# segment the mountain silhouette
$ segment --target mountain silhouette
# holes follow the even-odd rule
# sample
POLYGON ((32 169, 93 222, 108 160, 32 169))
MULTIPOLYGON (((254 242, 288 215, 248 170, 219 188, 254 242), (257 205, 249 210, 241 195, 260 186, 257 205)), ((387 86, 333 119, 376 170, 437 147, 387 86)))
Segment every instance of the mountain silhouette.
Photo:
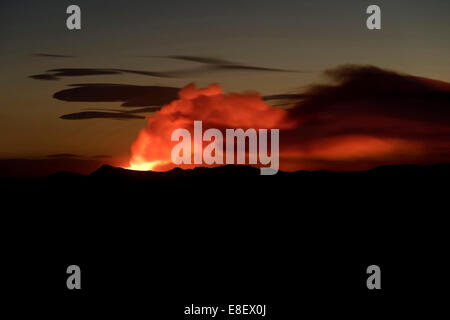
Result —
MULTIPOLYGON (((113 300, 119 294, 137 292, 151 288, 161 294, 182 301, 191 301, 209 296, 226 298, 231 292, 236 299, 259 298, 290 305, 289 313, 297 310, 296 297, 285 293, 286 285, 306 292, 310 296, 336 295, 347 301, 361 301, 368 294, 365 284, 367 265, 378 264, 383 271, 383 294, 397 299, 399 292, 408 292, 408 302, 417 300, 416 288, 429 292, 442 278, 435 265, 445 270, 447 234, 445 219, 448 194, 447 182, 450 175, 450 164, 409 165, 386 166, 359 172, 300 171, 296 172, 281 172, 273 176, 261 176, 259 169, 247 166, 227 166, 184 170, 177 168, 167 172, 139 172, 104 165, 88 175, 60 172, 41 178, 0 178, 3 195, 2 217, 13 235, 8 242, 15 244, 10 257, 22 256, 21 265, 13 270, 25 275, 36 262, 43 278, 36 281, 50 292, 60 292, 56 289, 65 284, 65 266, 78 262, 89 275, 88 294, 113 300), (47 282, 60 272, 64 281, 47 282), (413 280, 418 271, 427 282, 413 280)), ((28 286, 28 278, 14 277, 14 283, 18 291, 28 286)))

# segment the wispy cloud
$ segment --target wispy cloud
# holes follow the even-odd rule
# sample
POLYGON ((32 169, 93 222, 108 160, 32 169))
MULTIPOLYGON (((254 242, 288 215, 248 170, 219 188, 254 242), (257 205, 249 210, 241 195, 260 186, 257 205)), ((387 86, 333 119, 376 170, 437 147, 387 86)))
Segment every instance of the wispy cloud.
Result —
POLYGON ((73 58, 76 56, 66 55, 58 54, 40 53, 33 53, 32 56, 39 57, 56 58, 73 58))
MULTIPOLYGON (((242 64, 221 59, 213 58, 190 56, 146 56, 154 58, 164 58, 192 62, 200 64, 202 66, 191 68, 187 68, 175 70, 158 71, 146 70, 140 70, 116 68, 64 68, 47 70, 46 73, 28 76, 37 80, 57 80, 64 77, 87 76, 108 75, 131 74, 163 78, 179 78, 191 76, 197 76, 210 73, 216 71, 238 71, 261 72, 309 72, 307 71, 289 70, 285 69, 264 67, 242 64)), ((38 56, 65 57, 70 57, 65 56, 42 54, 38 56)))
POLYGON ((77 158, 82 156, 80 156, 75 154, 67 153, 59 153, 57 154, 52 154, 45 156, 48 158, 77 158))
POLYGON ((76 120, 99 119, 115 119, 119 120, 140 119, 145 119, 145 116, 136 115, 131 113, 125 112, 108 112, 88 111, 80 112, 67 114, 60 116, 61 119, 70 120, 76 120))

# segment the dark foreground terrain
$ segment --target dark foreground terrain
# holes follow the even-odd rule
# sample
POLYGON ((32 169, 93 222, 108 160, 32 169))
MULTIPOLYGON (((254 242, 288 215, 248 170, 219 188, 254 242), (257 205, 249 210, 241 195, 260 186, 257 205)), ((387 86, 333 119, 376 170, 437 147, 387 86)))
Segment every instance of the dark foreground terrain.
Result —
MULTIPOLYGON (((378 168, 363 172, 311 172, 279 173, 275 176, 260 176, 258 169, 242 166, 230 166, 189 170, 176 169, 166 173, 136 172, 105 166, 89 175, 62 172, 43 178, 26 179, 12 178, 0 179, 2 190, 2 246, 3 288, 7 294, 8 304, 17 314, 46 315, 51 318, 84 317, 105 317, 165 319, 211 319, 207 317, 184 316, 184 307, 192 305, 267 304, 267 319, 319 318, 344 317, 355 319, 379 318, 415 314, 433 318, 440 305, 448 300, 448 183, 450 176, 450 164, 426 166, 404 165, 378 168), (82 291, 69 291, 66 287, 66 267, 72 264, 80 265, 82 272, 82 291), (373 264, 380 266, 382 290, 368 290, 366 268, 373 264)), ((222 316, 223 319, 256 319, 251 316, 222 316)))

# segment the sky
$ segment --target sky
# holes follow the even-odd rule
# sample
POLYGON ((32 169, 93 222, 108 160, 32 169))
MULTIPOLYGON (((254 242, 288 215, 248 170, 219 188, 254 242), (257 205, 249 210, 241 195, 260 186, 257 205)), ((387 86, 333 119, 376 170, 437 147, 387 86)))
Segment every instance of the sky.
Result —
MULTIPOLYGON (((0 138, 0 159, 55 158, 72 155, 92 159, 104 158, 111 162, 122 162, 130 157, 130 148, 140 131, 146 127, 145 112, 135 114, 136 118, 98 117, 80 117, 78 113, 101 109, 130 110, 123 106, 124 100, 74 98, 72 91, 53 96, 78 84, 88 91, 94 83, 181 88, 193 82, 200 88, 216 82, 226 92, 259 92, 262 96, 305 93, 311 85, 329 82, 323 72, 346 64, 367 65, 425 78, 450 82, 450 43, 448 39, 450 28, 450 2, 446 1, 324 1, 274 0, 244 1, 121 1, 6 1, 0 3, 0 41, 2 73, 0 80, 0 124, 2 131, 0 138), (72 4, 80 5, 82 15, 82 30, 71 31, 66 28, 66 7, 72 4), (382 13, 382 29, 374 31, 366 29, 366 7, 371 4, 380 5, 382 13), (81 68, 91 75, 73 76, 81 68), (207 62, 197 58, 210 58, 207 62)), ((138 102, 134 107, 149 106, 138 102)))

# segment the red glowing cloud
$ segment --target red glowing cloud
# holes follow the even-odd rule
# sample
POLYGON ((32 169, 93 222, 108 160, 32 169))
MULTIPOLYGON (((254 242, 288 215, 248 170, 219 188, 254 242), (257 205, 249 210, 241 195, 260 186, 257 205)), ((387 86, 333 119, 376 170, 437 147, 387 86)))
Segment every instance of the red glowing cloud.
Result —
POLYGON ((171 162, 171 151, 176 142, 171 142, 171 135, 174 130, 182 128, 193 132, 193 121, 202 120, 204 130, 211 128, 216 128, 220 130, 239 128, 245 130, 249 128, 260 129, 294 129, 297 121, 289 118, 289 111, 272 107, 264 102, 259 94, 255 93, 238 94, 234 93, 224 94, 221 88, 214 84, 204 89, 197 89, 193 83, 180 90, 178 99, 165 106, 152 117, 148 117, 148 126, 140 132, 137 140, 132 146, 132 155, 129 168, 137 170, 165 170, 175 166, 171 162))
POLYGON ((204 130, 215 128, 223 131, 227 129, 280 129, 280 169, 289 171, 303 169, 324 169, 341 170, 366 169, 383 164, 449 162, 450 158, 450 83, 405 75, 372 67, 344 66, 325 72, 335 82, 325 85, 313 86, 301 94, 298 102, 292 109, 280 109, 266 104, 258 93, 239 94, 235 93, 225 94, 217 84, 204 89, 198 89, 192 84, 180 90, 178 99, 165 106, 153 116, 148 118, 148 126, 142 130, 132 148, 130 168, 140 170, 166 170, 174 167, 171 161, 171 151, 176 142, 171 142, 171 134, 176 129, 183 128, 193 132, 193 121, 202 120, 204 130))

